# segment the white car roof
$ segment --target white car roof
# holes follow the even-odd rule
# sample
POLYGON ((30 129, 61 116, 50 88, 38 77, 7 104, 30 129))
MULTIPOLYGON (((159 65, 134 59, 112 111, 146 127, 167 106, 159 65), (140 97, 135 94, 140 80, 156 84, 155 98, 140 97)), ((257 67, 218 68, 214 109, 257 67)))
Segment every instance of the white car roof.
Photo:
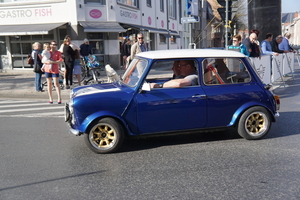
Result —
POLYGON ((152 59, 160 59, 179 58, 189 58, 210 57, 246 57, 245 55, 239 52, 230 50, 210 49, 175 49, 173 50, 158 50, 154 51, 142 52, 136 55, 136 56, 141 57, 152 59))

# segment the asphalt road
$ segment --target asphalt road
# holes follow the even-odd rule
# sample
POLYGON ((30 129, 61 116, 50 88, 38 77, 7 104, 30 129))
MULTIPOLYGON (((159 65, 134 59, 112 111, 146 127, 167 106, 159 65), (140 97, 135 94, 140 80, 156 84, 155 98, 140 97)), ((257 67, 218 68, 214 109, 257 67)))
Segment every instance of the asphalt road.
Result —
POLYGON ((255 141, 248 141, 229 131, 223 132, 177 135, 158 137, 138 138, 126 141, 120 151, 114 154, 100 155, 93 153, 86 147, 82 136, 78 137, 69 134, 67 126, 61 117, 35 117, 31 116, 25 117, 2 113, 0 121, 0 200, 51 200, 62 199, 67 200, 88 199, 130 199, 134 200, 153 199, 216 199, 229 200, 240 199, 255 200, 259 199, 288 200, 300 199, 300 136, 299 132, 300 106, 299 70, 295 75, 295 80, 287 81, 286 87, 281 86, 274 91, 281 96, 281 105, 280 116, 273 125, 270 132, 264 139, 255 141))

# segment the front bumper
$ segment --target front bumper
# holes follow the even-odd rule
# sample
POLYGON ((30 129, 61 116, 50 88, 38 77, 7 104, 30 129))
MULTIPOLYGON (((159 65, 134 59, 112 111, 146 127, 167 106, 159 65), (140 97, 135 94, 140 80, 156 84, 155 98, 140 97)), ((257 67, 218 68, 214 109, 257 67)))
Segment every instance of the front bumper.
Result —
POLYGON ((70 110, 69 104, 67 103, 65 103, 65 107, 64 108, 65 114, 64 119, 65 117, 65 122, 67 122, 70 128, 69 129, 70 133, 74 134, 74 135, 78 136, 83 135, 81 134, 83 133, 78 130, 72 128, 72 120, 74 116, 73 115, 71 111, 70 110))

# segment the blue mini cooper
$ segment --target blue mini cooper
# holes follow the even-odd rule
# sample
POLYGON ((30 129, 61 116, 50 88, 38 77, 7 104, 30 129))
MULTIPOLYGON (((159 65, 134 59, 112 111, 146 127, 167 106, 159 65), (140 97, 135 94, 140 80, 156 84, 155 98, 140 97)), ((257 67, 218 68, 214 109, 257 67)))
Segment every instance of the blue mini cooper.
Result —
POLYGON ((168 50, 144 52, 136 55, 125 72, 120 81, 109 83, 78 87, 72 90, 70 100, 65 107, 65 121, 70 125, 70 132, 77 136, 84 135, 87 146, 96 153, 109 153, 117 151, 121 146, 123 141, 126 136, 175 133, 211 131, 229 128, 236 130, 239 135, 250 140, 262 138, 267 134, 278 113, 280 101, 279 97, 274 95, 269 91, 271 86, 263 83, 247 57, 240 53, 233 51, 206 49, 184 49, 179 50, 168 50), (182 73, 184 68, 192 69, 192 75, 182 73))

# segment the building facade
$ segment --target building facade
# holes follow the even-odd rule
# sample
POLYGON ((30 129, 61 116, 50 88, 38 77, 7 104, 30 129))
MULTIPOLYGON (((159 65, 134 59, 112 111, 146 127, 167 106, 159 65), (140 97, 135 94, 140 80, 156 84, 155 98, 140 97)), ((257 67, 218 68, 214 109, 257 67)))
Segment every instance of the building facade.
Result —
POLYGON ((117 70, 121 65, 120 47, 125 37, 129 37, 133 43, 136 39, 137 33, 143 32, 149 50, 172 49, 183 48, 183 26, 180 19, 185 10, 185 0, 0 0, 0 69, 30 69, 33 67, 26 63, 27 55, 31 53, 32 49, 32 44, 35 42, 45 43, 55 39, 60 45, 67 34, 72 38, 72 42, 78 45, 82 44, 84 38, 88 38, 92 47, 92 52, 102 64, 109 63, 117 70))

